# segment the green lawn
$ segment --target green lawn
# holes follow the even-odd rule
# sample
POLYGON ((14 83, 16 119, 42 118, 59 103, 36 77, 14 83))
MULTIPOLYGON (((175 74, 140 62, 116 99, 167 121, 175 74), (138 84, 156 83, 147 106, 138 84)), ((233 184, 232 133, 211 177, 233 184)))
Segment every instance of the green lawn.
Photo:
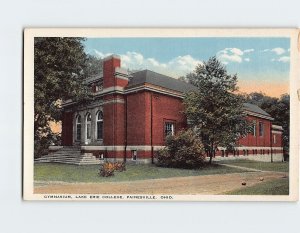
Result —
POLYGON ((268 162, 262 162, 250 160, 236 159, 238 160, 228 160, 220 161, 216 162, 222 164, 228 164, 233 165, 250 168, 253 168, 266 171, 270 171, 287 172, 289 171, 289 163, 287 162, 272 162, 274 163, 268 162))
POLYGON ((270 181, 260 183, 251 187, 247 187, 237 190, 232 191, 224 194, 231 195, 289 195, 289 179, 287 178, 280 178, 282 179, 278 179, 270 181))
POLYGON ((149 179, 153 179, 173 177, 196 176, 216 174, 222 174, 240 172, 246 172, 243 170, 223 166, 216 164, 211 165, 205 167, 201 169, 193 170, 184 169, 166 168, 158 167, 154 165, 149 164, 145 165, 139 164, 140 165, 128 164, 126 166, 127 170, 123 172, 115 172, 115 176, 106 178, 98 176, 99 165, 82 165, 82 166, 62 164, 50 163, 38 163, 34 165, 34 181, 53 181, 76 182, 101 182, 124 181, 128 181, 149 179))

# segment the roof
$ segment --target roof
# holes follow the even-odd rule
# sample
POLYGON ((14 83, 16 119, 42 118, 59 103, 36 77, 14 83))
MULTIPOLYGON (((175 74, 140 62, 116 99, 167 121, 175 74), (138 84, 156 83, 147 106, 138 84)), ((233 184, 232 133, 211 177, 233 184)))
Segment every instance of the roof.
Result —
POLYGON ((257 113, 265 116, 272 117, 269 114, 256 105, 248 103, 244 103, 243 106, 244 104, 244 109, 247 111, 254 112, 252 113, 257 113))
POLYGON ((164 75, 148 70, 143 70, 130 74, 133 76, 132 77, 129 82, 127 87, 130 88, 130 87, 142 84, 147 83, 162 87, 176 91, 185 93, 191 91, 196 90, 198 89, 194 86, 190 84, 171 77, 164 75))

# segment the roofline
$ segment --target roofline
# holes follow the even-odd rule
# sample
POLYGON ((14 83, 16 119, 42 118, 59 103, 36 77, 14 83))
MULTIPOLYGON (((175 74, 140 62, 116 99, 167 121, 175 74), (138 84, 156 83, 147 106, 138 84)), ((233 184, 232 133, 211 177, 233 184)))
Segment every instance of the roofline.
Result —
POLYGON ((141 85, 134 86, 125 90, 124 93, 127 94, 134 93, 140 91, 151 91, 153 92, 162 94, 170 96, 177 97, 183 99, 184 97, 184 93, 175 91, 170 89, 165 88, 151 84, 149 86, 149 83, 144 83, 141 85), (159 87, 161 88, 158 88, 159 87))
POLYGON ((259 113, 253 112, 245 109, 244 111, 249 115, 261 118, 266 119, 273 121, 275 119, 269 116, 264 115, 259 113))

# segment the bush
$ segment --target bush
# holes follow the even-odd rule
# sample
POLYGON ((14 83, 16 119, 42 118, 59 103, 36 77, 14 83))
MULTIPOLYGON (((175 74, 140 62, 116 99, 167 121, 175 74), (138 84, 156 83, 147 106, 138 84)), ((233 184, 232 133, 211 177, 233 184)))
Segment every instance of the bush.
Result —
POLYGON ((201 141, 194 132, 194 131, 190 129, 185 131, 181 131, 175 136, 167 136, 166 141, 166 147, 163 149, 158 151, 156 156, 157 158, 157 166, 180 168, 198 168, 204 165, 205 157, 205 153, 204 148, 201 141))
POLYGON ((114 171, 118 171, 121 172, 126 170, 126 168, 125 163, 119 162, 111 163, 113 162, 105 162, 105 163, 100 165, 99 175, 105 177, 114 176, 114 171))

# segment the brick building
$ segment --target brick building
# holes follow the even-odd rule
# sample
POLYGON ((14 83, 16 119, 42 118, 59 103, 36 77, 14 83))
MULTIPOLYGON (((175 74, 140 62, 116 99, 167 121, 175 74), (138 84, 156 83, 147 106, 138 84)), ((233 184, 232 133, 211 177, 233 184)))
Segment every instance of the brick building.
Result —
MULTIPOLYGON (((79 105, 71 101, 64 101, 63 106, 62 133, 62 146, 66 148, 77 148, 81 155, 89 155, 99 159, 135 161, 142 162, 152 162, 155 151, 163 147, 166 134, 174 134, 180 130, 187 127, 187 120, 183 112, 182 100, 184 93, 195 89, 195 87, 184 82, 147 70, 140 71, 129 75, 126 70, 121 68, 121 61, 118 56, 113 55, 103 60, 103 72, 100 76, 87 78, 86 82, 92 88, 95 100, 88 105, 79 105)), ((255 125, 254 132, 239 140, 239 145, 235 151, 229 153, 223 147, 217 151, 217 157, 247 156, 266 157, 271 154, 275 157, 282 155, 282 127, 271 124, 273 118, 257 106, 250 104, 244 104, 245 110, 249 118, 255 125)), ((61 147, 53 147, 49 149, 63 151, 61 147)))

